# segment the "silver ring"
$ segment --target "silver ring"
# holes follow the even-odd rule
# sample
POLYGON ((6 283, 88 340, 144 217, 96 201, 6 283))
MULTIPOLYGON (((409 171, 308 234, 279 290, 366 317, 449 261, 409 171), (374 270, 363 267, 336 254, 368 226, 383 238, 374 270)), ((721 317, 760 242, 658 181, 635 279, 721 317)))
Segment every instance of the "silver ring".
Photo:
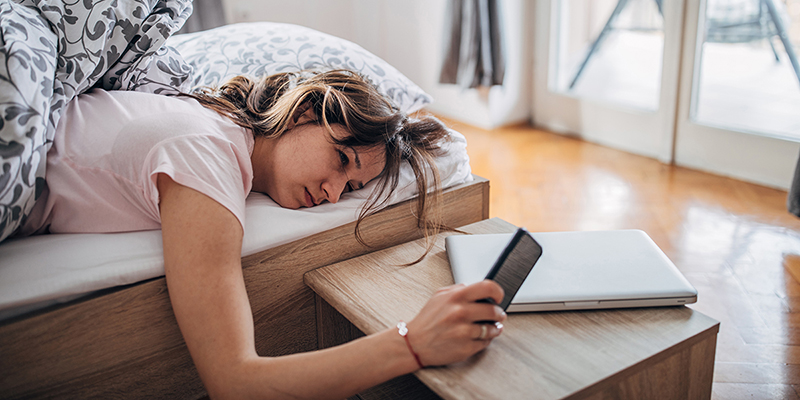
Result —
POLYGON ((484 340, 486 337, 488 331, 487 326, 486 324, 480 324, 481 326, 481 332, 478 338, 478 340, 484 340))

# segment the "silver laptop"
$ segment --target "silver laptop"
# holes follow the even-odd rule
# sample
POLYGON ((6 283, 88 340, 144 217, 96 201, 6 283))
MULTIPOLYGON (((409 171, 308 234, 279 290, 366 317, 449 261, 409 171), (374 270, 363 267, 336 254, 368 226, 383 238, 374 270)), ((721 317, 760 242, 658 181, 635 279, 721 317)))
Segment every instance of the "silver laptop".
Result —
MULTIPOLYGON (((606 231, 531 233, 544 252, 514 298, 507 311, 513 312, 592 309, 683 305, 696 302, 697 291, 646 233, 640 230, 616 230, 606 231)), ((487 234, 483 235, 454 235, 446 237, 446 248, 455 283, 475 283, 483 279, 514 234, 487 234)))

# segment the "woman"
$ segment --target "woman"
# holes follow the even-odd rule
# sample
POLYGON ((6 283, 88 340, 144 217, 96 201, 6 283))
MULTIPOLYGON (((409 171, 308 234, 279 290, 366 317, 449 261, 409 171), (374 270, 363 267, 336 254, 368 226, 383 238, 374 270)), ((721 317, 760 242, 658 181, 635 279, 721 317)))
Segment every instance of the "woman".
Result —
POLYGON ((435 118, 411 119, 401 113, 360 76, 347 70, 318 73, 280 74, 257 80, 239 76, 219 88, 176 97, 127 92, 90 92, 68 105, 48 156, 48 189, 21 230, 24 235, 36 232, 105 232, 162 229, 166 279, 176 319, 204 384, 212 398, 343 398, 397 376, 422 368, 460 361, 483 349, 501 333, 505 315, 499 307, 476 301, 487 297, 502 301, 502 289, 490 280, 468 286, 458 285, 439 290, 409 323, 323 351, 270 358, 257 356, 252 315, 244 284, 240 259, 244 224, 244 198, 252 190, 264 193, 286 208, 311 207, 325 201, 336 203, 344 192, 360 188, 378 178, 378 188, 359 217, 359 221, 381 205, 387 194, 395 189, 401 161, 409 161, 420 189, 417 214, 427 234, 439 226, 429 212, 428 178, 438 187, 438 179, 432 159, 447 130, 435 118), (476 321, 497 321, 494 325, 476 321))

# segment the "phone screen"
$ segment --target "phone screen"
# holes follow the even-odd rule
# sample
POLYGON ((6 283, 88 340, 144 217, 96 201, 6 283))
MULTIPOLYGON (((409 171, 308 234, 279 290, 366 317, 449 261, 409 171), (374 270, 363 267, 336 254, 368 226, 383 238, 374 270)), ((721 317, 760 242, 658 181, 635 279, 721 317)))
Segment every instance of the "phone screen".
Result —
POLYGON ((506 310, 517 292, 542 254, 542 248, 524 228, 519 228, 492 268, 487 275, 485 279, 491 279, 497 282, 504 290, 504 296, 503 301, 498 305, 504 310, 506 310))

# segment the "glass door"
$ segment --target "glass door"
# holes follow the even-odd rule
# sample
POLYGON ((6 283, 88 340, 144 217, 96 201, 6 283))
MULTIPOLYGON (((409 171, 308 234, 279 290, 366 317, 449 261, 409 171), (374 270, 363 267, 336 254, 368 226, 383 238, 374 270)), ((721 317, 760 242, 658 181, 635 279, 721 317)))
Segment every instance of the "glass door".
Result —
POLYGON ((788 188, 800 150, 800 66, 797 61, 800 38, 800 0, 539 0, 535 8, 534 123, 554 131, 578 135, 583 139, 669 162, 779 188, 788 188))
POLYGON ((800 44, 800 0, 688 0, 683 59, 678 120, 676 135, 675 160, 678 164, 784 189, 789 187, 800 149, 800 68, 797 49, 800 44))
POLYGON ((577 135, 586 140, 670 162, 672 158, 673 136, 677 98, 683 4, 679 1, 643 0, 559 0, 536 2, 534 89, 534 123, 554 131, 577 135))

